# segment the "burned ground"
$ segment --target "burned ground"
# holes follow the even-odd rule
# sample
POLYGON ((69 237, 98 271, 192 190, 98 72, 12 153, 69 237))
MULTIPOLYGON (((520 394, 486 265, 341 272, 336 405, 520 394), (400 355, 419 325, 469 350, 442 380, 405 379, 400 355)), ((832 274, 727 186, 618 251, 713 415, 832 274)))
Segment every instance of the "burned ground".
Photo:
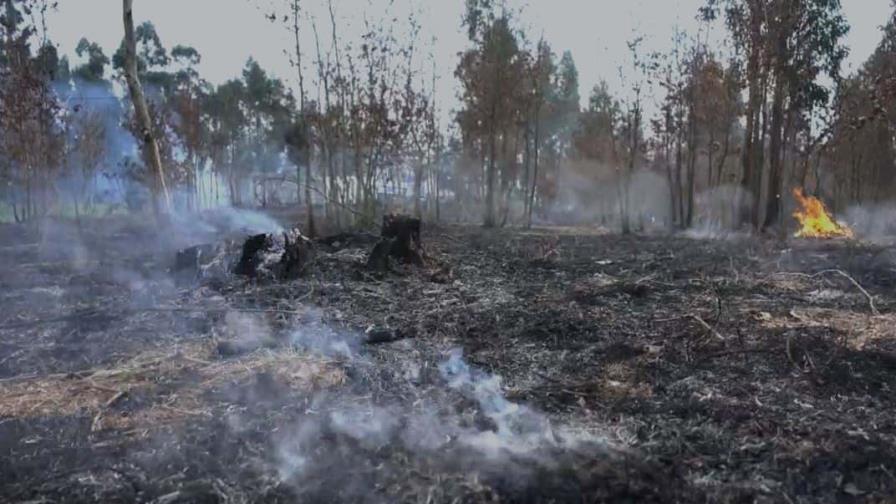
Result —
POLYGON ((2 228, 2 317, 0 329, 0 500, 66 502, 506 501, 741 502, 885 502, 896 496, 896 350, 895 317, 896 255, 892 249, 849 241, 774 241, 745 237, 712 240, 670 236, 618 236, 587 229, 486 230, 473 226, 423 226, 427 266, 396 266, 386 273, 366 270, 370 236, 349 234, 319 244, 302 278, 289 281, 247 280, 213 268, 198 277, 169 274, 178 248, 213 241, 232 264, 239 256, 241 234, 233 232, 159 240, 170 232, 112 220, 81 230, 59 224, 38 231, 14 226, 2 228), (383 344, 364 344, 367 328, 401 336, 383 344))

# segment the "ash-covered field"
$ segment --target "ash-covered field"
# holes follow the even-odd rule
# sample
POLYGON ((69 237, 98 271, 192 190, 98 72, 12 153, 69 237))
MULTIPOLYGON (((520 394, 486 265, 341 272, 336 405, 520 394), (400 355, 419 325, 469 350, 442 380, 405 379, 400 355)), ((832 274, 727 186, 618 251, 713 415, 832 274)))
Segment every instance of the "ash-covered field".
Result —
POLYGON ((82 228, 60 221, 0 228, 0 502, 690 502, 891 502, 896 495, 896 250, 849 240, 779 242, 751 237, 700 239, 669 235, 613 235, 590 229, 495 230, 424 223, 425 265, 392 265, 387 272, 370 271, 366 263, 377 236, 358 232, 316 242, 296 279, 245 278, 232 272, 247 234, 278 229, 272 219, 236 211, 158 228, 146 222, 118 218, 86 222, 82 228), (178 269, 177 250, 202 244, 198 270, 178 269))

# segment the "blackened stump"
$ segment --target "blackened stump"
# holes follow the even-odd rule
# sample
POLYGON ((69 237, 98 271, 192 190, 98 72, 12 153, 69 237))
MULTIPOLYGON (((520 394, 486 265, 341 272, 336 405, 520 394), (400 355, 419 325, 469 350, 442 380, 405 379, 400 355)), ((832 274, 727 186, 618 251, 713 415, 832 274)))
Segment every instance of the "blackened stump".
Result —
POLYGON ((235 274, 252 277, 256 276, 258 267, 261 261, 260 257, 260 253, 268 250, 271 246, 271 240, 269 234, 264 233, 251 236, 243 243, 241 256, 234 270, 235 274))
POLYGON ((288 280, 295 279, 301 276, 307 263, 309 257, 310 249, 308 240, 303 236, 296 232, 292 234, 292 239, 290 239, 290 233, 283 232, 284 247, 279 264, 279 277, 288 280))
POLYGON ((381 229, 381 240, 374 248, 369 257, 367 264, 370 269, 381 271, 388 269, 388 257, 392 257, 405 263, 422 266, 424 263, 421 251, 422 247, 421 238, 421 220, 405 215, 388 214, 383 216, 383 221, 381 229))
POLYGON ((292 230, 277 234, 262 234, 251 236, 244 242, 241 256, 234 269, 236 274, 252 278, 265 277, 272 279, 289 280, 298 278, 303 273, 312 253, 312 246, 310 241, 297 230, 292 230))
POLYGON ((422 245, 420 240, 421 228, 421 219, 403 215, 388 214, 383 216, 383 221, 381 229, 381 236, 384 238, 396 238, 410 249, 412 240, 417 248, 422 245))

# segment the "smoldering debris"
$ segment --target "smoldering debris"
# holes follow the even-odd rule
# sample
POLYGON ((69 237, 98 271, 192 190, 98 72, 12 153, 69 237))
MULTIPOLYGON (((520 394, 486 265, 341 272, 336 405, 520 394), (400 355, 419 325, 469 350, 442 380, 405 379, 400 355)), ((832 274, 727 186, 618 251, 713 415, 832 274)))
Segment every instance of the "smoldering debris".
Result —
POLYGON ((526 407, 507 400, 501 390, 501 377, 488 374, 469 366, 462 357, 462 349, 453 349, 446 360, 439 365, 439 369, 448 386, 477 403, 481 412, 495 428, 474 434, 464 441, 490 457, 499 457, 504 451, 518 454, 530 453, 544 447, 561 446, 565 440, 557 438, 547 418, 526 407))
POLYGON ((306 265, 310 260, 313 253, 312 242, 297 229, 279 233, 263 233, 248 237, 243 244, 241 255, 234 269, 236 274, 258 279, 275 280, 289 280, 297 278, 303 274, 306 265))
POLYGON ((391 399, 377 400, 324 393, 310 400, 305 419, 277 436, 277 469, 280 479, 301 497, 334 501, 389 502, 395 498, 391 493, 397 485, 430 487, 429 492, 438 491, 473 498, 479 490, 488 493, 499 487, 508 496, 553 496, 588 495, 587 488, 595 483, 596 474, 588 474, 595 465, 613 465, 620 455, 606 440, 592 435, 556 432, 544 415, 506 398, 501 389, 499 377, 477 370, 464 361, 460 349, 452 349, 432 368, 439 373, 421 384, 408 382, 397 384, 391 399), (413 401, 399 399, 403 395, 412 395, 413 401), (428 474, 439 475, 437 481, 430 480, 428 474))

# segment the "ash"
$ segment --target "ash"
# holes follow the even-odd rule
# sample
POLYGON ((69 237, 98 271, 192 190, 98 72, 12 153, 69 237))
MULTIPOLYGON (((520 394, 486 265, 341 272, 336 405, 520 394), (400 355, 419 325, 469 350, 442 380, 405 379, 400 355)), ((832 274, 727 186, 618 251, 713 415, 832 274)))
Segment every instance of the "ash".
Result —
POLYGON ((386 273, 366 270, 366 256, 374 242, 364 233, 311 243, 315 253, 296 278, 244 277, 233 273, 247 235, 282 232, 284 227, 266 216, 227 213, 159 229, 118 217, 81 229, 60 221, 45 221, 38 227, 3 226, 0 304, 0 500, 14 502, 561 502, 824 501, 833 497, 880 500, 896 491, 896 428, 893 390, 896 348, 892 334, 896 257, 889 248, 861 243, 794 241, 782 244, 738 236, 717 240, 678 236, 618 236, 585 229, 518 231, 430 225, 425 228, 426 265, 393 265, 386 273), (178 251, 198 245, 196 271, 178 270, 178 251))

